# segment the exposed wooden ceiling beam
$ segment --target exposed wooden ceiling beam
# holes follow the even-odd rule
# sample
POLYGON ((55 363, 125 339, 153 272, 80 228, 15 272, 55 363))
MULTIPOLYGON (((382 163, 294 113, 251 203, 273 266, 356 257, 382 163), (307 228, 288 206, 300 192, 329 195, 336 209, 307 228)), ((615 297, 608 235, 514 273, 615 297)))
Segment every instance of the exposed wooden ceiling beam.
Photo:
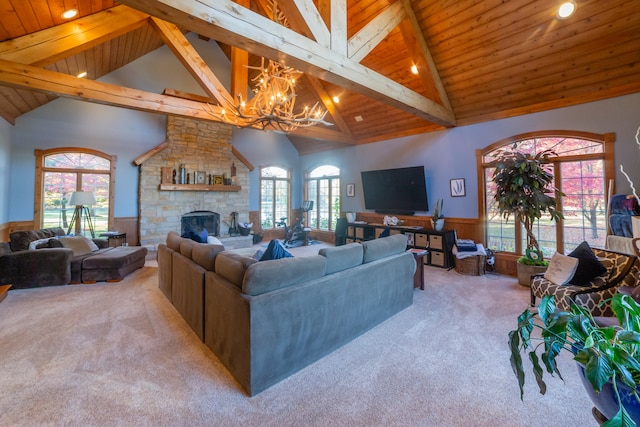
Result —
POLYGON ((348 57, 352 60, 359 62, 367 56, 392 30, 398 26, 400 22, 406 18, 406 14, 401 3, 396 2, 381 12, 364 27, 348 40, 348 57))
MULTIPOLYGON (((351 136, 350 132, 342 132, 327 128, 323 126, 312 126, 314 127, 299 128, 292 133, 298 135, 302 135, 312 139, 325 139, 329 141, 337 142, 343 144, 349 144, 351 145, 356 143, 355 139, 351 136)), ((167 95, 198 102, 207 103, 208 99, 203 96, 180 91, 171 89, 166 89, 162 92, 167 95)))
POLYGON ((223 106, 234 101, 232 97, 224 86, 190 43, 179 28, 173 24, 159 19, 155 17, 151 17, 151 23, 165 43, 205 92, 209 96, 223 106))
POLYGON ((220 107, 170 96, 157 94, 86 79, 81 79, 65 74, 0 59, 0 83, 13 87, 29 89, 75 99, 148 112, 175 115, 215 121, 220 121, 215 115, 221 115, 222 111, 220 107))
POLYGON ((320 125, 303 128, 299 128, 290 133, 291 135, 298 136, 303 136, 312 139, 314 139, 335 142, 343 144, 352 145, 356 144, 355 139, 351 136, 341 132, 320 125))
POLYGON ((304 26, 309 32, 308 37, 313 39, 318 43, 328 48, 330 47, 330 33, 321 16, 317 9, 311 0, 291 0, 289 1, 280 1, 278 5, 284 13, 293 29, 298 29, 304 26))
POLYGON ((448 110, 452 111, 452 107, 436 66, 425 39, 420 25, 411 5, 410 0, 402 0, 407 19, 400 24, 400 29, 403 35, 403 37, 414 57, 414 61, 419 70, 419 74, 428 93, 431 94, 435 90, 436 94, 431 98, 436 101, 440 101, 448 110))
POLYGON ((341 132, 348 136, 351 136, 351 132, 349 128, 344 120, 342 116, 338 111, 330 95, 326 91, 319 80, 312 76, 306 76, 307 80, 310 82, 311 86, 315 92, 319 97, 327 110, 332 117, 335 124, 341 132))
POLYGON ((330 28, 331 50, 337 54, 346 57, 348 52, 347 41, 348 34, 347 25, 347 7, 346 0, 330 0, 330 28))
MULTIPOLYGON (((248 75, 249 56, 248 52, 242 49, 232 46, 231 49, 231 76, 230 89, 231 93, 234 98, 240 96, 245 100, 249 99, 248 94, 248 88, 249 84, 248 75)), ((248 8, 250 5, 250 0, 235 0, 241 5, 248 8)))
MULTIPOLYGON (((195 3, 188 0, 123 0, 122 2, 152 15, 171 22, 195 32, 233 46, 241 47, 254 54, 285 62, 289 65, 321 79, 388 104, 429 121, 448 127, 455 126, 456 122, 451 110, 351 60, 343 55, 339 55, 324 46, 228 0, 200 0, 195 3)), ((332 0, 332 10, 336 4, 342 4, 340 0, 332 0)))
POLYGON ((126 6, 121 5, 90 15, 28 35, 0 43, 0 58, 9 61, 38 66, 44 66, 100 44, 143 26, 148 22, 148 15, 126 6))

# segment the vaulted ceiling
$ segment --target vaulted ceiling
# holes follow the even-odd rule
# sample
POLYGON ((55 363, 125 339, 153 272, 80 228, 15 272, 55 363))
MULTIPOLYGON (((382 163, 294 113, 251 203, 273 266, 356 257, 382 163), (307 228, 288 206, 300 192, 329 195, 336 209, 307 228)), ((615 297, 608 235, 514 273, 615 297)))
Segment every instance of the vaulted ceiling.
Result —
POLYGON ((565 21, 556 17, 557 0, 277 0, 278 8, 286 17, 287 27, 273 21, 270 0, 121 0, 0 0, 0 116, 9 122, 59 96, 165 114, 174 114, 214 120, 224 97, 232 97, 183 35, 191 30, 203 38, 217 41, 228 55, 232 65, 231 94, 246 92, 253 74, 247 65, 257 65, 262 57, 281 61, 306 73, 298 84, 297 105, 322 104, 328 111, 326 118, 333 126, 319 125, 289 133, 289 138, 302 155, 352 144, 361 144, 599 100, 640 91, 640 0, 576 0, 577 12, 565 21), (98 78, 163 45, 167 44, 203 89, 206 96, 181 93, 169 87, 159 94, 97 82, 98 78), (62 18, 61 13, 71 7, 80 13, 70 21, 62 18), (85 79, 75 77, 81 71, 88 71, 85 79), (412 65, 417 65, 418 74, 411 73, 412 65))

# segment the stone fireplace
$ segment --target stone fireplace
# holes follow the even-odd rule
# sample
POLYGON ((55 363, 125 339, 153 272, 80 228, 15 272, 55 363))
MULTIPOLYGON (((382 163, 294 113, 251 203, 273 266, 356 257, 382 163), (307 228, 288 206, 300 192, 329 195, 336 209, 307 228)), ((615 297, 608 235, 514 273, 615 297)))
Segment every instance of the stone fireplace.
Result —
POLYGON ((141 245, 152 246, 165 242, 167 233, 171 230, 181 234, 181 216, 193 211, 209 211, 220 213, 219 234, 221 238, 229 237, 228 230, 233 221, 232 212, 238 212, 237 222, 249 222, 249 170, 232 152, 231 138, 232 134, 232 127, 224 124, 181 117, 167 116, 167 139, 169 146, 143 162, 139 170, 139 205, 140 237, 141 245), (180 164, 184 164, 193 184, 195 171, 205 171, 207 182, 209 174, 230 176, 232 164, 236 167, 237 184, 241 187, 241 191, 198 191, 186 189, 172 190, 160 190, 162 167, 168 167, 178 171, 180 164))

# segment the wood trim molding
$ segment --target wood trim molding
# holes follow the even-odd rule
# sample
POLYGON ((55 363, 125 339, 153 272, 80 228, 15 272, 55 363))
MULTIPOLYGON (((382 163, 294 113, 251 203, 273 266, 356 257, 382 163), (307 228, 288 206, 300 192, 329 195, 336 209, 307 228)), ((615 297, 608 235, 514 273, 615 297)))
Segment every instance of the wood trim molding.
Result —
POLYGON ((134 165, 139 166, 149 159, 153 157, 164 150, 170 146, 170 140, 166 140, 150 150, 133 160, 134 165))
POLYGON ((239 161, 245 165, 249 170, 249 171, 253 171, 255 168, 252 163, 241 154, 236 148, 232 146, 232 154, 237 157, 239 161))
POLYGON ((539 131, 529 132, 511 136, 495 142, 480 150, 482 155, 483 156, 496 149, 513 143, 519 141, 532 138, 570 137, 594 141, 604 143, 606 139, 607 135, 616 135, 614 134, 598 134, 589 132, 565 130, 549 130, 547 131, 539 131))

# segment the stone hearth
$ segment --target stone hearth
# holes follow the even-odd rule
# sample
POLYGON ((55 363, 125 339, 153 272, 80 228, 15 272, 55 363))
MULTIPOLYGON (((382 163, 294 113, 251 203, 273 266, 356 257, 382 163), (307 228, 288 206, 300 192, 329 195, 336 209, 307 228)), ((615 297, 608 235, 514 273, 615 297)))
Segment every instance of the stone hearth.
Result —
POLYGON ((231 126, 213 122, 170 116, 167 119, 167 139, 169 147, 150 158, 140 165, 139 191, 140 240, 142 245, 155 247, 159 243, 165 243, 167 232, 172 231, 180 233, 182 215, 191 211, 204 210, 220 213, 220 238, 229 237, 228 228, 232 221, 231 212, 238 212, 238 222, 249 222, 249 169, 233 155, 231 142, 232 130, 231 126), (236 165, 238 184, 243 188, 239 192, 198 191, 159 191, 161 180, 161 167, 168 167, 178 170, 180 164, 184 164, 193 181, 193 171, 206 171, 208 181, 208 174, 230 176, 232 162, 236 165))

